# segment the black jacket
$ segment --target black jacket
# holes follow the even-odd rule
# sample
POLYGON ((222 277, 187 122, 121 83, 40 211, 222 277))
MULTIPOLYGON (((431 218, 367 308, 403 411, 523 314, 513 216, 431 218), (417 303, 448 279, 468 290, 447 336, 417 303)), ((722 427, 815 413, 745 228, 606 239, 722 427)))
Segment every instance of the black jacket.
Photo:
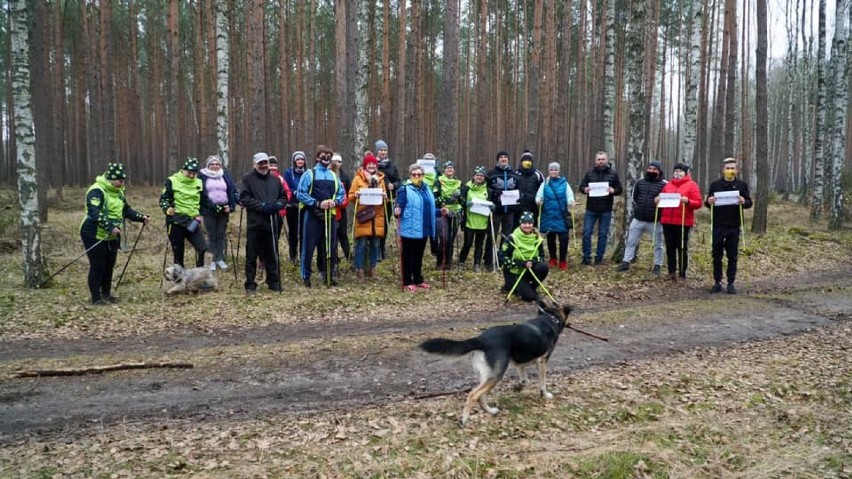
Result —
POLYGON ((520 193, 520 203, 525 210, 529 211, 533 211, 537 209, 535 199, 537 193, 541 185, 545 179, 543 174, 535 168, 527 169, 522 168, 516 171, 520 193))
POLYGON ((287 199, 279 178, 271 174, 262 175, 254 169, 243 176, 240 197, 240 203, 247 211, 247 229, 252 230, 271 231, 270 219, 273 215, 262 211, 264 204, 272 205, 277 202, 280 206, 279 210, 285 207, 287 199))
POLYGON ((634 187, 632 198, 634 205, 634 218, 640 221, 649 222, 660 221, 656 214, 656 206, 655 199, 660 193, 667 181, 658 176, 654 181, 650 181, 645 178, 638 180, 634 187))
MULTIPOLYGON (((710 184, 707 198, 704 205, 710 208, 711 206, 707 200, 717 192, 728 191, 739 191, 739 196, 744 197, 743 209, 747 209, 752 207, 753 203, 750 196, 748 184, 736 178, 730 182, 726 181, 723 177, 710 184)), ((738 205, 728 205, 724 206, 715 206, 711 209, 713 216, 712 221, 714 226, 739 227, 741 226, 740 210, 738 205)))
POLYGON ((579 191, 584 194, 588 194, 583 190, 591 183, 600 182, 608 182, 610 187, 614 189, 613 193, 609 195, 601 197, 589 197, 587 201, 586 210, 596 212, 609 212, 613 210, 614 196, 622 195, 623 189, 617 172, 611 166, 607 166, 604 170, 599 170, 594 167, 587 172, 579 186, 579 191))
POLYGON ((399 172, 395 164, 389 159, 386 162, 378 161, 378 171, 382 172, 385 176, 385 185, 393 184, 393 195, 395 197, 399 190, 401 183, 399 172))
POLYGON ((519 205, 514 205, 503 207, 499 197, 504 191, 511 190, 517 190, 519 186, 518 176, 516 172, 510 168, 504 170, 496 167, 486 174, 486 182, 489 196, 489 200, 495 204, 495 212, 500 213, 514 212, 518 210, 519 205))

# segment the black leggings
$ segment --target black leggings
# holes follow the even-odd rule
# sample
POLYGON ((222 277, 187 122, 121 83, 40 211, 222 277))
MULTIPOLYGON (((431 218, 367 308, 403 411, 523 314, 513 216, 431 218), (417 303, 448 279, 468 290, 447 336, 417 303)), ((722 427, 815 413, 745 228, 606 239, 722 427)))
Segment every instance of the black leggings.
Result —
POLYGON ((557 258, 556 253, 557 249, 556 240, 559 240, 559 253, 558 260, 564 263, 567 259, 567 253, 569 237, 568 233, 553 232, 549 232, 546 234, 549 257, 553 261, 557 258))
POLYGON ((184 267, 184 262, 185 240, 189 240, 196 252, 196 267, 200 267, 204 265, 204 255, 206 251, 206 242, 201 227, 191 233, 184 227, 177 224, 168 224, 168 236, 173 252, 174 263, 184 267))
POLYGON ((93 303, 110 296, 113 273, 116 262, 118 249, 120 243, 118 239, 104 241, 99 244, 97 239, 85 237, 81 237, 85 248, 88 250, 87 255, 90 265, 87 280, 88 287, 90 291, 91 301, 93 303))
POLYGON ((418 239, 402 237, 402 249, 401 247, 402 263, 403 286, 420 284, 424 282, 422 271, 422 264, 427 238, 420 238, 418 239))
POLYGON ((483 246, 487 233, 487 229, 477 230, 465 227, 464 232, 464 242, 458 258, 459 263, 464 263, 466 260, 472 246, 474 247, 473 262, 474 265, 480 265, 483 257, 483 246))
POLYGON ((670 274, 678 270, 679 276, 685 278, 688 265, 688 246, 691 227, 689 226, 683 227, 679 225, 675 225, 663 224, 663 232, 665 240, 668 270, 670 274), (683 232, 683 239, 681 239, 681 232, 683 232))

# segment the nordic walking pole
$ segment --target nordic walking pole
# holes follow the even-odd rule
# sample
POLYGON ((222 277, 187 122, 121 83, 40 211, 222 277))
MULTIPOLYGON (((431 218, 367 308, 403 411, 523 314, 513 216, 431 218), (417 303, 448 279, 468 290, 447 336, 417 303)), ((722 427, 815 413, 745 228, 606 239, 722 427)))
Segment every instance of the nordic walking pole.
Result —
POLYGON ((739 204, 740 225, 743 248, 745 248, 746 244, 745 236, 744 231, 744 218, 743 205, 739 204))
POLYGON ((76 262, 85 255, 107 239, 105 238, 98 241, 70 262, 65 265, 59 270, 55 273, 50 276, 39 285, 39 289, 42 285, 43 286, 49 282, 53 278, 61 273, 67 268, 76 262))
POLYGON ((489 221, 491 233, 492 245, 492 251, 494 271, 498 271, 500 267, 499 263, 499 259, 497 257, 497 240, 495 235, 495 231, 493 221, 493 212, 489 217, 489 221))
POLYGON ((125 263, 117 282, 113 290, 117 291, 122 281, 125 272, 132 258, 142 234, 142 233, 147 225, 147 222, 143 222, 143 224, 135 240, 127 260, 125 263))
POLYGON ((241 226, 242 224, 244 207, 240 205, 240 211, 238 227, 237 244, 236 250, 234 252, 234 271, 235 283, 239 282, 238 281, 238 263, 240 246, 241 238, 241 226))
POLYGON ((331 248, 332 244, 331 237, 331 208, 325 210, 324 220, 325 220, 326 263, 326 283, 329 288, 331 285, 331 273, 332 275, 331 266, 332 261, 331 259, 332 255, 331 248))
POLYGON ((680 256, 679 269, 681 269, 685 272, 684 264, 685 256, 684 246, 685 244, 685 213, 686 209, 684 204, 681 202, 682 212, 681 230, 680 245, 680 256))
MULTIPOLYGON (((276 271, 278 276, 279 288, 279 294, 281 294, 283 290, 280 286, 280 265, 278 249, 278 244, 275 226, 275 217, 277 214, 277 212, 270 215, 270 220, 271 238, 273 250, 274 255, 276 264, 276 271)), ((268 268, 268 262, 265 262, 265 267, 268 268)), ((268 276, 269 272, 267 272, 267 280, 268 276)))
POLYGON ((405 291, 403 267, 403 256, 404 252, 403 250, 402 239, 399 226, 399 218, 396 218, 396 238, 398 242, 399 252, 399 261, 400 279, 401 291, 405 291))
POLYGON ((555 299, 554 298, 543 284, 535 274, 532 269, 533 268, 529 268, 527 269, 532 276, 545 293, 554 303, 557 303, 555 299))
POLYGON ((447 230, 449 226, 447 216, 442 216, 443 225, 442 236, 442 286, 446 291, 446 276, 447 254, 447 230))
POLYGON ((354 236, 355 228, 357 221, 357 217, 359 202, 360 197, 356 195, 355 205, 355 209, 354 207, 355 214, 352 219, 351 235, 354 241, 354 236))
MULTIPOLYGON (((653 255, 656 248, 657 240, 656 235, 658 215, 659 213, 659 207, 655 207, 655 211, 654 224, 652 230, 652 253, 653 255)), ((711 223, 712 221, 712 212, 711 214, 711 223)), ((652 262, 652 271, 654 266, 652 262)))
POLYGON ((539 230, 540 230, 542 210, 543 203, 538 205, 537 228, 539 230))
POLYGON ((518 285, 519 284, 524 272, 521 272, 518 276, 513 286, 509 292, 504 302, 504 305, 508 303, 512 296, 518 285))
MULTIPOLYGON (((167 236, 167 243, 168 243, 164 249, 164 254, 162 270, 165 271, 168 255, 168 251, 170 246, 170 242, 168 238, 170 236, 172 224, 171 223, 168 225, 167 236)), ((162 288, 163 284, 164 275, 162 273, 160 276, 160 288, 162 288)))

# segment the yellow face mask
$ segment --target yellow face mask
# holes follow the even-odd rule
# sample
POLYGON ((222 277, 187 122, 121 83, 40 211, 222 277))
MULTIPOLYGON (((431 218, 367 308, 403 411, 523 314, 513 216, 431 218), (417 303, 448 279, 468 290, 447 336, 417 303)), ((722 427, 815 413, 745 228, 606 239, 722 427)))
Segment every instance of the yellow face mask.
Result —
POLYGON ((421 177, 411 178, 411 182, 414 186, 418 187, 422 184, 422 180, 423 181, 421 177))
POLYGON ((533 164, 532 161, 524 160, 526 161, 522 161, 521 164, 524 169, 528 169, 532 168, 533 164))
POLYGON ((724 170, 723 175, 726 181, 730 181, 734 180, 736 176, 736 172, 734 171, 725 171, 724 170))

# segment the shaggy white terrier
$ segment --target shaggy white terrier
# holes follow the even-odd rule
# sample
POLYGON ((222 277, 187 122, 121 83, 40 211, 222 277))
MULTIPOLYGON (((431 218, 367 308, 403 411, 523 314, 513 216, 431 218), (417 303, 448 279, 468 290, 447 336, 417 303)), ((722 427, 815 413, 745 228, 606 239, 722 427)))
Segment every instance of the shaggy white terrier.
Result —
POLYGON ((173 264, 165 269, 164 274, 165 279, 172 284, 166 291, 167 294, 174 294, 182 292, 196 292, 217 289, 217 281, 213 272, 207 267, 198 267, 189 269, 185 269, 177 264, 173 264))

